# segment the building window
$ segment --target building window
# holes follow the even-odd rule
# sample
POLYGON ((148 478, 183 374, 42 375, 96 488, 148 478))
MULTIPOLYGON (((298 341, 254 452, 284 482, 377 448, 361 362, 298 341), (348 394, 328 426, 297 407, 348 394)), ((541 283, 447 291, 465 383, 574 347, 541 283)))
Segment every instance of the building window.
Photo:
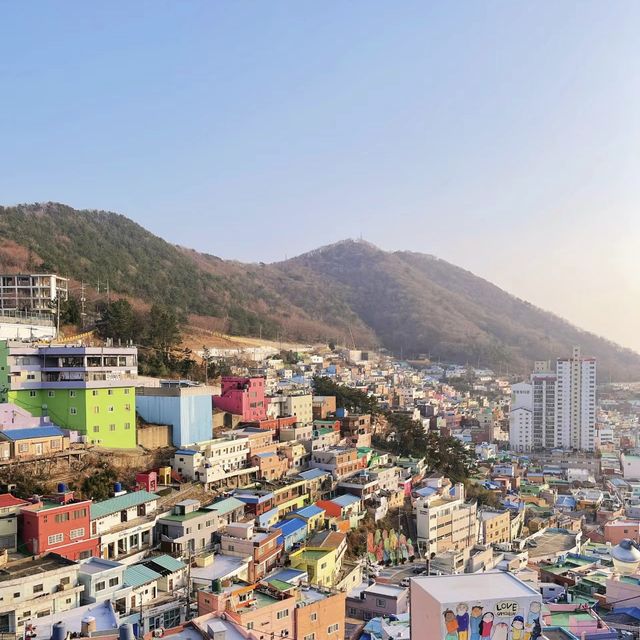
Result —
POLYGON ((77 411, 76 407, 70 407, 69 411, 70 415, 77 415, 77 411))
POLYGON ((83 537, 85 532, 84 528, 80 528, 72 530, 71 531, 69 535, 70 535, 70 539, 74 539, 83 537))
POLYGON ((112 587, 117 586, 119 583, 119 581, 118 577, 113 578, 109 579, 109 586, 112 587))
POLYGON ((248 623, 247 621, 247 630, 253 630, 254 628, 254 623, 253 621, 249 621, 248 623))
POLYGON ((69 512, 65 512, 67 513, 61 513, 56 515, 55 517, 55 521, 56 523, 60 523, 68 521, 70 519, 70 515, 69 512))
POLYGON ((95 588, 96 593, 105 589, 105 584, 107 584, 103 581, 96 583, 95 588))
POLYGON ((303 639, 304 640, 315 640, 315 633, 311 633, 309 634, 304 636, 303 639))
POLYGON ((111 423, 109 427, 110 431, 115 431, 116 429, 116 425, 111 423))
POLYGON ((69 390, 69 397, 76 397, 77 393, 76 394, 76 390, 69 390))
POLYGON ((51 440, 50 443, 50 448, 53 449, 57 449, 61 448, 61 444, 60 440, 51 440))
POLYGON ((281 610, 277 612, 277 619, 280 620, 285 618, 289 616, 289 610, 287 609, 283 610, 281 610))
POLYGON ((90 558, 92 555, 92 554, 91 550, 84 550, 86 551, 82 551, 79 555, 79 560, 82 560, 90 558))
POLYGON ((43 591, 43 584, 37 584, 33 586, 33 593, 42 593, 43 591))
POLYGON ((94 414, 99 414, 99 408, 98 406, 94 406, 93 410, 94 414))
POLYGON ((108 406, 107 410, 112 413, 113 411, 114 413, 114 407, 115 406, 112 405, 108 406))
POLYGON ((380 607, 381 608, 385 608, 386 606, 386 600, 378 598, 376 600, 376 606, 380 607))
POLYGON ((312 613, 310 617, 310 620, 313 622, 317 620, 317 613, 312 613))
POLYGON ((130 430, 131 426, 131 423, 127 422, 125 422, 124 425, 124 429, 126 430, 130 430))
POLYGON ((50 545, 57 544, 63 542, 64 538, 64 534, 62 533, 58 533, 48 537, 48 544, 50 545))
POLYGON ((29 451, 29 444, 27 443, 21 443, 18 448, 20 453, 25 453, 29 451))
POLYGON ((99 432, 99 426, 97 425, 96 424, 93 428, 93 432, 95 433, 99 432))
POLYGON ((130 389, 129 388, 125 388, 124 390, 124 394, 127 395, 131 394, 130 393, 130 389))
POLYGON ((51 390, 49 390, 48 393, 48 397, 55 397, 55 391, 51 390))
POLYGON ((109 396, 113 395, 113 389, 109 389, 108 388, 107 393, 109 396))
POLYGON ((98 390, 94 389, 93 391, 92 389, 92 395, 95 396, 93 397, 98 396, 98 390))
POLYGON ((126 403, 124 409, 125 407, 125 411, 130 411, 131 409, 131 405, 128 403, 126 403))
POLYGON ((338 632, 339 628, 339 623, 337 623, 330 625, 327 629, 327 633, 329 634, 338 632))
POLYGON ((37 396, 37 392, 33 390, 32 389, 29 393, 29 396, 33 398, 37 396))

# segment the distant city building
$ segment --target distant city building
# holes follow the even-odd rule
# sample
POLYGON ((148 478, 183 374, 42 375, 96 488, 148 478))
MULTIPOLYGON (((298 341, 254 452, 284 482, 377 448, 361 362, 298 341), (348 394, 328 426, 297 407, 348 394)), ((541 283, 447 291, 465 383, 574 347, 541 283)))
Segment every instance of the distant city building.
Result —
POLYGON ((595 358, 581 358, 579 347, 574 347, 572 358, 558 358, 557 371, 553 373, 550 361, 537 361, 529 381, 512 385, 511 410, 509 416, 509 440, 511 449, 520 452, 529 452, 533 450, 560 448, 592 451, 595 447, 595 409, 596 363, 595 358))

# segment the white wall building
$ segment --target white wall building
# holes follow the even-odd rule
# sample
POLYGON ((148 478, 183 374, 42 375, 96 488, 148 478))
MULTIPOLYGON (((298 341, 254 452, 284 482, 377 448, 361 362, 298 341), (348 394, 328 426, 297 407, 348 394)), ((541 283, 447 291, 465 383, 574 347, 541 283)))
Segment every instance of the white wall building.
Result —
POLYGON ((557 359, 557 431, 556 446, 560 446, 564 449, 574 449, 591 451, 595 450, 596 392, 596 358, 581 358, 580 347, 574 347, 572 357, 557 359))
POLYGON ((533 447, 533 385, 526 382, 523 382, 512 385, 512 400, 511 409, 509 417, 509 439, 510 447, 513 451, 526 452, 530 451, 533 447))

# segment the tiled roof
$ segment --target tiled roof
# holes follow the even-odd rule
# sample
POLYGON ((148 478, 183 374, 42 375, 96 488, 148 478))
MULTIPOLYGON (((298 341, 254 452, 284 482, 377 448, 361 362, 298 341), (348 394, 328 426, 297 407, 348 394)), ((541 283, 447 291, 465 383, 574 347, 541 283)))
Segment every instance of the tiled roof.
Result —
POLYGON ((150 501, 160 499, 157 494, 142 490, 129 493, 96 503, 91 505, 91 519, 94 520, 150 501))
POLYGON ((5 508, 14 506, 18 506, 28 504, 28 502, 24 500, 18 498, 9 493, 0 494, 0 508, 5 508))

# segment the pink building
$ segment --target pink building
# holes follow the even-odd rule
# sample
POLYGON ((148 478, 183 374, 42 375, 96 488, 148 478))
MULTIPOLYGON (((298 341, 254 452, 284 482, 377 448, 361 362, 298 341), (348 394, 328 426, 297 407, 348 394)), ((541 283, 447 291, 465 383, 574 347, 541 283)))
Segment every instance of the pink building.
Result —
POLYGON ((49 424, 48 419, 33 416, 26 410, 12 403, 0 403, 0 430, 10 430, 28 428, 34 428, 49 424))
POLYGON ((640 540, 640 521, 636 520, 626 520, 623 519, 605 523, 604 527, 604 540, 614 546, 620 543, 624 538, 630 538, 637 542, 640 540))
POLYGON ((250 423, 266 419, 265 381, 262 377, 244 377, 228 376, 222 378, 221 391, 221 396, 214 396, 214 407, 232 414, 242 416, 242 420, 250 423))

